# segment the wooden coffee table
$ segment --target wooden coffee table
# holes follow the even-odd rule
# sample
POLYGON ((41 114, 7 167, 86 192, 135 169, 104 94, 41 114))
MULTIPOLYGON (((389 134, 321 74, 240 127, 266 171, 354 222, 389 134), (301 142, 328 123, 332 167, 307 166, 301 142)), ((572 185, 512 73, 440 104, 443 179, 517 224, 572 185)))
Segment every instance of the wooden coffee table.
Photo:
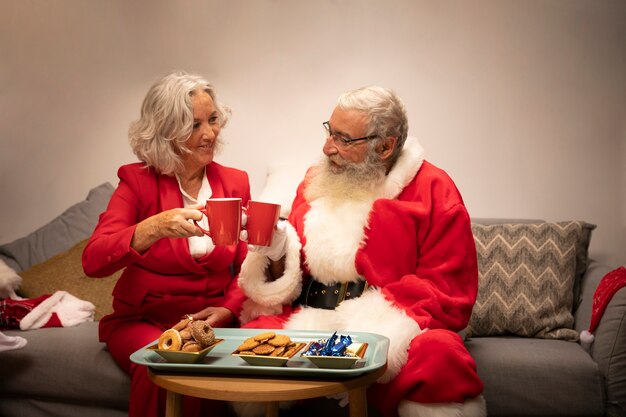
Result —
POLYGON ((322 379, 306 378, 252 376, 246 375, 210 375, 172 374, 148 368, 148 376, 154 383, 167 391, 166 417, 181 417, 183 405, 182 399, 183 395, 215 400, 253 402, 266 402, 266 417, 279 417, 278 401, 285 401, 307 399, 348 392, 350 401, 349 410, 350 417, 367 417, 367 409, 366 388, 377 380, 386 370, 386 366, 349 378, 322 379))

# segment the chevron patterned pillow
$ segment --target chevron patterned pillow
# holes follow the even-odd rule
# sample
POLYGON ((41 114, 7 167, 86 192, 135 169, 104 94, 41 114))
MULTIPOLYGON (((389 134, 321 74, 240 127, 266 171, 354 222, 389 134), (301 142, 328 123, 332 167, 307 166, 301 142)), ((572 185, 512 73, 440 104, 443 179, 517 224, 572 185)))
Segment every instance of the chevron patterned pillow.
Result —
POLYGON ((468 329, 471 336, 515 335, 528 337, 577 341, 579 333, 573 329, 574 319, 572 313, 576 275, 576 262, 577 250, 584 239, 585 223, 581 221, 485 225, 472 224, 478 259, 479 273, 479 290, 468 329))

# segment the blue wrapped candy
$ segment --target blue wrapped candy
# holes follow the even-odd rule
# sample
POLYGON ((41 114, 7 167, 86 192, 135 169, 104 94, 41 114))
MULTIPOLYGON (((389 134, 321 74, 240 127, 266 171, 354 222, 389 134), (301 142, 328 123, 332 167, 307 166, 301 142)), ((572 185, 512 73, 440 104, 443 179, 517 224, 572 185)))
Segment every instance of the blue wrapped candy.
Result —
POLYGON ((350 336, 337 335, 335 331, 332 336, 323 343, 317 342, 313 342, 305 353, 305 355, 318 356, 346 356, 346 348, 352 344, 352 340, 350 336))
POLYGON ((321 351, 324 347, 324 345, 318 342, 312 342, 308 349, 307 350, 304 354, 304 355, 313 356, 319 356, 321 355, 321 351))

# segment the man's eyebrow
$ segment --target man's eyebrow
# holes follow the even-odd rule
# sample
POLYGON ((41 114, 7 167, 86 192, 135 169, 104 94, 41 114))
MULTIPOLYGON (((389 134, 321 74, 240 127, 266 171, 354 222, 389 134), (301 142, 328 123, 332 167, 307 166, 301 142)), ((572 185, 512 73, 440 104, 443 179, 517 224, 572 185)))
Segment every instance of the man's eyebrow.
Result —
POLYGON ((332 133, 346 138, 349 139, 353 138, 348 134, 344 132, 338 130, 334 130, 331 124, 329 122, 330 131, 331 129, 332 133))

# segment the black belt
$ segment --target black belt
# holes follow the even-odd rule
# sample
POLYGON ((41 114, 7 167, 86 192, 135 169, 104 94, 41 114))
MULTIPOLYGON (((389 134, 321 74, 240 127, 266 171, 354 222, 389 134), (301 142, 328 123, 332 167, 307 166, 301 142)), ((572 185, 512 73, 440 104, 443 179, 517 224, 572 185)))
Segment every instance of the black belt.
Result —
POLYGON ((334 310, 342 301, 356 298, 362 295, 364 291, 368 288, 367 282, 363 280, 359 280, 355 282, 344 283, 340 283, 333 285, 326 285, 310 277, 298 301, 299 304, 305 305, 310 307, 334 310))

